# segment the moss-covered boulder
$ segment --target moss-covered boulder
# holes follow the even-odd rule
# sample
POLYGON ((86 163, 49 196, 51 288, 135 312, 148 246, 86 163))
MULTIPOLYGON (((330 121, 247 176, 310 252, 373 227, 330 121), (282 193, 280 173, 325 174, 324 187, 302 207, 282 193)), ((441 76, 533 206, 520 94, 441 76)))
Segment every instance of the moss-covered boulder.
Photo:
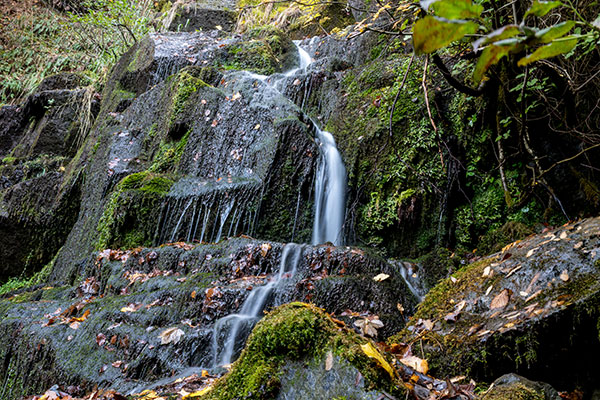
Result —
POLYGON ((389 373, 363 352, 360 346, 368 341, 337 323, 322 310, 304 303, 292 303, 280 307, 271 312, 255 327, 239 360, 233 364, 231 372, 221 379, 204 398, 217 400, 242 398, 255 399, 280 398, 333 398, 337 396, 345 398, 376 399, 384 393, 402 396, 407 392, 403 384, 390 377, 389 373), (323 381, 331 383, 323 385, 323 381))
POLYGON ((481 400, 558 400, 562 397, 549 385, 544 383, 531 381, 525 378, 515 374, 507 374, 495 380, 488 390, 480 396, 481 400))
POLYGON ((600 234, 600 218, 594 218, 568 224, 552 231, 515 242, 499 253, 464 267, 432 289, 404 330, 389 341, 421 342, 433 374, 447 377, 466 374, 479 380, 490 382, 496 376, 513 371, 547 382, 562 390, 571 390, 578 386, 586 391, 594 389, 597 382, 593 369, 600 351, 600 254, 598 250, 600 234))

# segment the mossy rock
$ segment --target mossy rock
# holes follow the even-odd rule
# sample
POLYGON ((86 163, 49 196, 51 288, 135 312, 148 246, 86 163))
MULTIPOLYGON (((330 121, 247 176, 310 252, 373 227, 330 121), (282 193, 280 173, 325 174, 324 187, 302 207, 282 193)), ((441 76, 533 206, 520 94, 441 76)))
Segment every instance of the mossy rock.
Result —
POLYGON ((280 390, 284 366, 291 362, 301 361, 322 360, 329 350, 339 359, 355 367, 366 379, 366 390, 381 390, 400 396, 405 395, 406 390, 401 382, 390 379, 390 375, 362 352, 360 345, 368 342, 352 331, 337 324, 323 310, 304 303, 290 303, 273 310, 255 327, 238 361, 234 363, 231 372, 224 376, 207 395, 205 399, 234 399, 238 398, 255 399, 275 398, 280 390))
POLYGON ((480 396, 480 400, 558 400, 561 398, 556 391, 548 384, 532 381, 515 374, 507 374, 497 379, 486 393, 480 396))
POLYGON ((226 48, 226 53, 220 65, 225 69, 246 70, 265 75, 270 75, 277 72, 282 72, 292 68, 298 63, 298 56, 295 46, 289 37, 282 31, 272 27, 267 26, 254 29, 246 33, 240 42, 235 42, 226 48))
POLYGON ((129 175, 121 180, 109 198, 97 227, 98 237, 95 249, 112 248, 131 248, 139 246, 150 246, 156 229, 156 222, 159 218, 162 200, 174 183, 172 175, 163 175, 151 172, 147 170, 129 175))
POLYGON ((421 343, 433 374, 441 378, 465 374, 478 380, 490 382, 493 377, 510 371, 530 375, 564 388, 589 387, 595 379, 590 371, 600 351, 600 342, 598 328, 600 320, 600 255, 595 249, 599 244, 600 218, 594 218, 563 226, 557 230, 509 245, 502 252, 461 268, 449 278, 442 281, 429 292, 405 328, 388 341, 413 343, 416 339, 421 343), (574 366, 565 371, 564 365, 574 366))

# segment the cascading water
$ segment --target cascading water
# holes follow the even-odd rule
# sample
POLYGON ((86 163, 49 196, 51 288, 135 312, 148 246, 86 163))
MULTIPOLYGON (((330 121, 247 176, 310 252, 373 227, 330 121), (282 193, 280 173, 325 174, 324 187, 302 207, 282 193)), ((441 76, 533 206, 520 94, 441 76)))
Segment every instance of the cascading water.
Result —
POLYGON ((264 309, 277 293, 278 289, 285 286, 285 282, 293 278, 302 255, 303 246, 289 242, 283 249, 277 274, 265 285, 253 289, 251 293, 244 302, 239 313, 229 315, 217 321, 214 328, 213 337, 213 363, 214 367, 229 364, 237 358, 241 346, 255 324, 262 316, 264 309))
POLYGON ((343 245, 343 226, 345 214, 346 176, 346 171, 340 155, 336 147, 333 136, 328 132, 320 130, 315 125, 320 152, 320 157, 315 182, 315 213, 312 242, 313 245, 329 242, 338 245, 343 245))
MULTIPOLYGON (((213 333, 213 367, 223 366, 235 360, 242 345, 256 322, 262 317, 262 313, 281 287, 294 276, 302 253, 302 246, 291 243, 284 246, 277 275, 264 286, 254 288, 243 304, 239 313, 229 315, 216 321, 213 333)), ((313 122, 320 154, 315 181, 315 215, 312 241, 314 245, 329 242, 340 246, 343 242, 343 226, 345 214, 345 201, 347 181, 345 168, 332 136, 329 132, 323 131, 313 122)), ((310 55, 296 44, 299 54, 300 66, 277 76, 270 77, 246 72, 251 77, 268 83, 269 88, 282 92, 280 86, 297 73, 305 70, 312 62, 310 55)))

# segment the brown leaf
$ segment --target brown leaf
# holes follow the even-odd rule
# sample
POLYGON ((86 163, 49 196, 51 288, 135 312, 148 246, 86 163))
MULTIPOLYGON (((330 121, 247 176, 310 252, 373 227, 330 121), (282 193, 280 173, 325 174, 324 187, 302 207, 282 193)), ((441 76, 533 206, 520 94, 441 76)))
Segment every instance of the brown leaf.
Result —
POLYGON ((569 275, 567 270, 566 269, 562 271, 559 277, 563 282, 567 282, 569 279, 569 275))
POLYGON ((169 343, 177 344, 185 334, 182 330, 176 327, 171 328, 167 329, 160 333, 159 337, 161 340, 161 345, 171 344, 169 343))
POLYGON ((99 333, 96 337, 96 342, 98 345, 99 346, 103 346, 106 342, 107 338, 106 337, 103 333, 99 333))
POLYGON ((458 316, 467 303, 465 302, 467 301, 463 300, 457 304, 454 311, 450 313, 447 314, 444 318, 446 321, 451 322, 455 322, 458 316))
POLYGON ((490 305, 490 309, 502 309, 506 307, 510 299, 510 297, 512 293, 509 289, 504 289, 491 301, 490 305))

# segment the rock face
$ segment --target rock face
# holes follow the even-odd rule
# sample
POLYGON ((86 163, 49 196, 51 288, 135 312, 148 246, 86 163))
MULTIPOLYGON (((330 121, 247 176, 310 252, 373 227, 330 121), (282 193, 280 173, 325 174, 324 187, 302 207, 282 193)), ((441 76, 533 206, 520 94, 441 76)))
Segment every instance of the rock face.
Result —
POLYGON ((237 17, 235 1, 218 1, 214 0, 192 1, 180 1, 175 3, 170 11, 165 23, 167 31, 174 31, 189 32, 218 29, 230 32, 234 28, 237 17))
POLYGON ((465 372, 481 381, 513 370, 532 379, 545 381, 564 391, 579 387, 590 393, 597 387, 597 372, 594 366, 600 351, 598 324, 600 320, 599 300, 600 292, 600 217, 565 225, 556 230, 515 243, 502 252, 465 267, 435 287, 427 296, 405 329, 390 341, 410 341, 417 336, 421 340, 434 375, 451 376, 465 372))
POLYGON ((78 212, 81 180, 79 175, 67 172, 65 168, 74 157, 80 142, 84 140, 97 113, 99 103, 90 90, 78 87, 81 78, 72 74, 63 74, 47 78, 42 82, 36 91, 20 107, 10 106, 0 108, 0 190, 2 194, 0 204, 0 279, 4 280, 11 276, 17 276, 26 271, 27 275, 38 270, 52 258, 61 246, 74 223, 78 212))
MULTIPOLYGON (((214 245, 190 245, 182 243, 155 248, 125 251, 105 250, 90 258, 81 271, 85 279, 76 287, 46 287, 28 291, 0 300, 0 311, 4 316, 0 325, 1 335, 11 339, 2 341, 0 355, 9 367, 0 371, 0 380, 10 382, 10 391, 2 395, 6 399, 13 399, 28 393, 42 392, 56 382, 79 386, 83 392, 96 385, 113 388, 123 392, 148 387, 152 382, 197 368, 210 368, 213 360, 213 325, 219 318, 238 311, 245 298, 277 271, 282 245, 278 243, 260 242, 247 239, 233 239, 214 245), (179 341, 162 345, 160 334, 171 328, 181 329, 184 334, 179 341)), ((382 336, 398 330, 405 322, 396 308, 396 302, 401 301, 409 312, 416 304, 416 300, 407 289, 398 271, 388 264, 354 249, 343 249, 324 246, 308 247, 304 249, 290 289, 277 294, 269 304, 280 304, 296 300, 309 301, 334 313, 351 327, 355 319, 339 315, 347 308, 357 312, 379 315, 385 326, 381 331, 382 336), (371 278, 382 271, 389 274, 388 280, 376 284, 371 278), (333 286, 345 294, 344 302, 335 296, 327 296, 333 286)), ((339 374, 354 381, 356 374, 339 359, 339 374)), ((290 365, 289 377, 298 374, 290 365)), ((289 380, 284 380, 282 388, 289 387, 289 380)))

